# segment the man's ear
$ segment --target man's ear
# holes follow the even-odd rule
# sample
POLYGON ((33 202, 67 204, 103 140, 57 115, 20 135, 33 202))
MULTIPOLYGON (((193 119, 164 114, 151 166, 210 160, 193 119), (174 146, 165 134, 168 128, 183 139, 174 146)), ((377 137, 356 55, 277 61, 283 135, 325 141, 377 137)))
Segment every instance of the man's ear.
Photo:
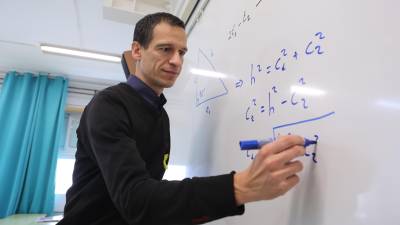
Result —
POLYGON ((135 40, 132 44, 131 49, 132 49, 131 53, 132 51, 132 58, 136 61, 140 60, 141 58, 141 50, 142 46, 136 41, 135 40))

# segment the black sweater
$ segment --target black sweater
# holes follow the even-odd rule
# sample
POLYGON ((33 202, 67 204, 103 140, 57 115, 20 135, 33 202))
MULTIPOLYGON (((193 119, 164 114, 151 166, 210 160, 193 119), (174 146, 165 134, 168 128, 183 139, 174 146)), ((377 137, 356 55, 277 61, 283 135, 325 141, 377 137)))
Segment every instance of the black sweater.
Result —
POLYGON ((166 154, 170 152, 169 118, 164 108, 156 109, 147 102, 132 88, 124 83, 120 84, 106 89, 96 95, 84 110, 77 132, 78 138, 76 158, 73 176, 73 184, 67 193, 63 220, 58 224, 86 224, 122 225, 129 224, 194 224, 206 222, 227 216, 241 214, 245 211, 243 206, 237 207, 235 202, 233 190, 233 173, 218 176, 187 179, 180 181, 171 181, 161 180, 165 171, 164 167, 166 154))

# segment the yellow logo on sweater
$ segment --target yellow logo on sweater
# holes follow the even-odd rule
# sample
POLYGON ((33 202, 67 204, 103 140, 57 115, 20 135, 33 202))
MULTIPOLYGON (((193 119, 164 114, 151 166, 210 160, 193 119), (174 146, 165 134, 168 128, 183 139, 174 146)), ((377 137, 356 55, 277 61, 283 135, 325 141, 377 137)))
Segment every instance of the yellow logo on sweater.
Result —
POLYGON ((168 165, 169 154, 164 154, 164 157, 163 164, 165 171, 167 169, 168 165))

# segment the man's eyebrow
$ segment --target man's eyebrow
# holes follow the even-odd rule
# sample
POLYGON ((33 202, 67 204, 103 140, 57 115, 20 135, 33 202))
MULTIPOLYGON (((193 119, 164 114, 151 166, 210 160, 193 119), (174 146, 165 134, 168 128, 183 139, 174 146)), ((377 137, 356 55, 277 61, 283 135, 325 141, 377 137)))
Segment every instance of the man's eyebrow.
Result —
POLYGON ((172 46, 172 44, 164 43, 160 43, 155 46, 157 47, 168 47, 172 46))
MULTIPOLYGON (((165 43, 159 43, 161 44, 157 44, 156 47, 173 47, 174 45, 173 44, 165 43)), ((186 47, 182 47, 184 48, 180 49, 186 52, 188 51, 188 48, 186 47)))

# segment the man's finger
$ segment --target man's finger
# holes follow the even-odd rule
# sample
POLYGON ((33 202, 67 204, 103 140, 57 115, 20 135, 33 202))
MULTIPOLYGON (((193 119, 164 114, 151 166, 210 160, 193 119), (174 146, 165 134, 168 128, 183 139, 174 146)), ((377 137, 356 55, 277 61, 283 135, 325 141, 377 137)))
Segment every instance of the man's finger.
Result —
MULTIPOLYGON (((298 184, 300 180, 299 176, 295 175, 291 175, 293 176, 288 177, 286 180, 282 181, 281 186, 282 184, 282 188, 286 190, 285 192, 286 192, 291 189, 296 185, 298 184)), ((284 194, 283 192, 282 194, 284 194)))
POLYGON ((304 138, 300 136, 294 135, 286 135, 280 137, 275 141, 269 144, 264 146, 262 149, 271 153, 274 154, 284 151, 294 146, 298 145, 303 146, 304 144, 304 138))
POLYGON ((277 156, 279 161, 283 164, 285 164, 300 156, 304 156, 305 152, 305 148, 302 146, 296 145, 298 146, 294 146, 285 151, 284 151, 274 155, 277 156))
POLYGON ((273 171, 273 175, 285 180, 290 177, 301 171, 302 171, 303 167, 302 163, 299 161, 293 161, 295 162, 290 162, 286 164, 283 168, 274 172, 273 171))

